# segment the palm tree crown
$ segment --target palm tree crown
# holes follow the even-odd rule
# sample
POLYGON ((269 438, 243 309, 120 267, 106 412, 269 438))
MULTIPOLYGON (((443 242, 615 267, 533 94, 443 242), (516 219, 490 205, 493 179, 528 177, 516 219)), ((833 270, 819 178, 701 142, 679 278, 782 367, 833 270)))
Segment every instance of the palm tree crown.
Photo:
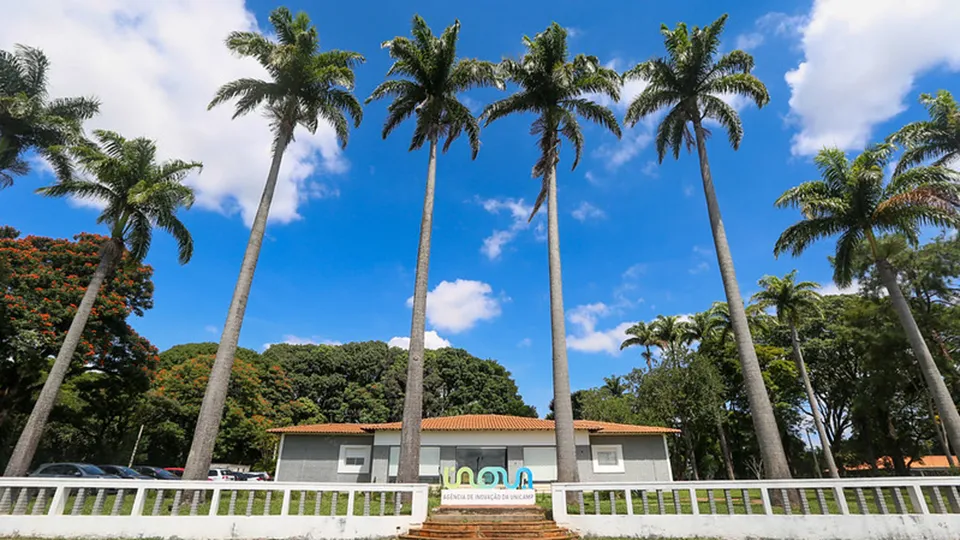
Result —
POLYGON ((21 156, 25 150, 34 149, 53 166, 59 178, 68 178, 72 172, 71 163, 63 153, 56 150, 77 142, 83 138, 82 123, 96 114, 100 104, 95 98, 83 97, 49 99, 47 91, 47 72, 50 64, 44 53, 40 49, 17 45, 14 52, 0 51, 0 188, 7 187, 13 183, 13 175, 21 175, 29 173, 29 166, 21 156))
POLYGON ((839 235, 834 261, 834 281, 842 287, 850 285, 854 272, 855 254, 865 239, 876 259, 876 234, 899 233, 913 243, 917 243, 920 226, 956 227, 960 222, 957 206, 960 202, 960 174, 941 166, 915 167, 893 177, 889 182, 884 182, 884 170, 896 149, 892 143, 882 143, 869 148, 851 162, 841 150, 835 148, 822 150, 815 159, 822 176, 821 180, 809 181, 786 191, 774 202, 777 207, 795 207, 801 209, 804 219, 786 229, 781 235, 774 248, 775 256, 787 251, 797 256, 817 240, 839 235))
POLYGON ((282 152, 293 138, 294 127, 298 124, 314 134, 321 120, 331 123, 342 147, 346 146, 349 136, 348 114, 352 119, 354 127, 358 127, 362 118, 362 106, 351 92, 355 81, 354 67, 364 61, 363 56, 355 52, 335 50, 320 52, 318 33, 306 13, 300 12, 294 17, 286 7, 279 7, 271 13, 269 19, 273 26, 277 41, 272 41, 263 35, 255 32, 231 32, 226 41, 227 47, 237 55, 255 58, 267 71, 271 79, 267 81, 250 78, 239 79, 222 85, 207 108, 212 108, 224 102, 236 99, 234 118, 247 114, 262 106, 271 122, 275 135, 274 150, 282 152))
POLYGON ((194 201, 193 189, 181 183, 191 171, 202 167, 201 163, 175 160, 156 163, 156 146, 153 141, 143 138, 128 140, 114 132, 97 130, 94 135, 99 144, 88 143, 71 147, 69 152, 89 178, 70 178, 37 190, 41 194, 54 197, 72 196, 102 203, 106 206, 96 221, 109 227, 113 241, 124 245, 134 260, 141 262, 149 250, 154 226, 166 231, 176 240, 179 250, 179 263, 186 264, 193 254, 193 242, 190 233, 177 216, 178 210, 190 208, 194 201))
POLYGON ((682 143, 690 150, 695 140, 686 123, 698 124, 706 119, 714 120, 727 130, 729 140, 734 149, 738 148, 743 135, 741 120, 735 109, 722 99, 726 96, 743 96, 752 100, 761 108, 769 102, 769 95, 763 83, 751 73, 754 63, 752 56, 741 50, 734 50, 713 61, 720 44, 719 38, 728 16, 724 15, 705 28, 694 27, 691 33, 683 22, 672 31, 665 25, 660 26, 668 56, 647 60, 623 74, 624 80, 640 79, 649 83, 643 91, 628 107, 624 123, 632 127, 642 119, 664 108, 670 109, 657 129, 656 144, 659 160, 663 160, 669 148, 678 159, 682 143))
POLYGON ((891 136, 890 140, 906 147, 896 166, 895 174, 900 174, 908 168, 932 160, 934 166, 943 166, 950 165, 960 158, 960 108, 951 93, 945 90, 939 90, 935 96, 928 94, 921 94, 920 101, 928 110, 929 120, 910 123, 891 136))
POLYGON ((523 42, 528 51, 518 60, 504 59, 499 66, 503 77, 519 86, 519 92, 488 105, 482 114, 487 124, 513 113, 530 112, 538 115, 531 127, 531 133, 538 136, 541 155, 533 169, 533 178, 544 177, 544 183, 534 205, 531 220, 547 197, 545 173, 558 162, 561 136, 569 141, 575 152, 572 168, 576 168, 582 153, 584 139, 577 116, 581 116, 600 125, 620 137, 621 129, 612 111, 587 98, 586 94, 596 94, 619 100, 621 80, 616 71, 602 66, 597 57, 579 54, 570 61, 566 41, 567 31, 555 22, 544 31, 531 38, 525 36, 523 42))
POLYGON ((476 87, 494 86, 503 88, 493 63, 472 59, 458 59, 456 55, 457 40, 460 28, 459 20, 447 28, 440 37, 435 36, 420 16, 415 16, 412 25, 413 39, 396 37, 383 43, 394 61, 386 76, 401 76, 406 78, 385 81, 376 88, 366 102, 393 96, 382 132, 384 140, 404 120, 416 113, 416 125, 409 150, 420 149, 426 141, 445 139, 444 153, 462 132, 466 132, 474 159, 479 151, 479 124, 469 108, 457 99, 457 93, 476 87))
POLYGON ((652 357, 651 346, 656 346, 653 330, 650 325, 640 321, 628 328, 625 332, 629 337, 621 343, 620 350, 634 346, 640 346, 646 349, 640 354, 645 360, 649 369, 652 369, 652 357))
POLYGON ((701 342, 713 335, 719 326, 719 321, 712 308, 705 311, 696 313, 690 316, 688 320, 684 321, 682 326, 683 332, 683 340, 688 343, 696 341, 701 342))
POLYGON ((666 316, 660 315, 650 324, 655 341, 660 348, 667 352, 673 353, 680 347, 686 344, 684 328, 684 323, 679 316, 666 316))
POLYGON ((759 284, 763 289, 753 295, 751 299, 760 309, 774 308, 779 319, 784 322, 795 325, 799 324, 798 314, 808 312, 818 312, 821 296, 817 291, 819 284, 812 281, 795 282, 797 271, 793 270, 782 278, 775 276, 765 276, 759 280, 759 284))

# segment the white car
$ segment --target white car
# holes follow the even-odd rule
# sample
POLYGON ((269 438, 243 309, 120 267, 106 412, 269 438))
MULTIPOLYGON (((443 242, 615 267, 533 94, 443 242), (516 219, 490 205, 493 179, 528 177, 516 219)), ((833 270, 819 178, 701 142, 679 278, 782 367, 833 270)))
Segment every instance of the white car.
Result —
POLYGON ((208 472, 208 480, 215 481, 234 481, 234 476, 230 474, 230 471, 226 469, 210 469, 208 472))
POLYGON ((267 481, 271 480, 269 473, 265 472, 250 472, 246 474, 246 481, 267 481))

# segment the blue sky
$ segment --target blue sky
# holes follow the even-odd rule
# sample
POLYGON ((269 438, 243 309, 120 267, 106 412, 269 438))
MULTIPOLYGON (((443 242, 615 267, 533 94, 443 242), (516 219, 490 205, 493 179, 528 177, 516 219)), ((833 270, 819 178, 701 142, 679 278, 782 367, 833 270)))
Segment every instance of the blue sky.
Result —
MULTIPOLYGON (((103 99, 103 114, 89 125, 157 139, 164 156, 205 161, 205 170, 190 182, 198 188, 199 204, 184 217, 197 243, 193 262, 180 267, 171 240, 158 236, 147 260, 155 267, 156 307, 132 325, 159 347, 218 339, 270 156, 265 120, 254 116, 231 123, 228 109, 206 113, 205 106, 217 85, 242 75, 259 75, 257 66, 231 57, 220 44, 229 30, 264 27, 273 2, 189 0, 166 2, 106 0, 95 5, 61 0, 3 8, 13 16, 0 39, 0 49, 21 42, 43 48, 52 59, 52 95, 95 94, 103 99)), ((742 291, 749 296, 762 275, 799 269, 802 277, 830 285, 829 243, 818 244, 800 259, 773 259, 772 242, 798 215, 771 206, 782 190, 817 176, 810 155, 825 144, 855 150, 924 115, 916 95, 945 88, 960 92, 960 4, 946 0, 917 0, 908 4, 886 0, 742 2, 731 8, 723 49, 746 48, 756 57, 756 73, 768 86, 772 102, 762 110, 738 102, 746 132, 740 151, 733 153, 719 129, 709 144, 710 160, 742 291)), ((379 137, 387 103, 373 103, 342 153, 325 126, 313 137, 301 132, 285 159, 281 183, 249 303, 240 345, 260 350, 274 342, 341 342, 408 337, 413 280, 427 153, 406 151, 412 126, 403 126, 386 142, 379 137)), ((625 373, 640 363, 638 351, 616 352, 622 330, 629 322, 702 310, 723 298, 696 159, 688 153, 657 166, 649 126, 641 124, 618 140, 596 128, 586 128, 586 155, 577 170, 570 172, 571 155, 563 155, 559 171, 559 208, 572 388, 597 385, 605 375, 625 373)), ((527 116, 502 120, 483 131, 481 155, 473 163, 462 141, 439 159, 428 316, 432 343, 448 342, 481 357, 495 358, 511 370, 525 399, 545 414, 551 395, 547 264, 541 217, 528 226, 523 218, 539 187, 529 174, 537 154, 527 116)), ((290 9, 307 11, 319 28, 322 47, 360 51, 368 61, 357 70, 357 95, 364 99, 385 74, 390 62, 379 42, 406 33, 416 11, 438 32, 457 17, 461 22, 460 55, 494 60, 522 53, 521 39, 556 21, 570 29, 570 51, 588 53, 621 70, 662 52, 659 23, 708 24, 724 11, 714 2, 698 0, 684 3, 623 3, 615 9, 582 2, 417 2, 288 3, 290 9)), ((30 234, 64 237, 95 230, 96 210, 76 202, 41 199, 32 190, 53 180, 41 168, 0 193, 1 221, 30 234)), ((465 99, 476 108, 502 95, 493 90, 470 92, 465 99)), ((635 84, 624 89, 627 98, 642 90, 635 84)), ((626 102, 610 104, 621 118, 626 102)))

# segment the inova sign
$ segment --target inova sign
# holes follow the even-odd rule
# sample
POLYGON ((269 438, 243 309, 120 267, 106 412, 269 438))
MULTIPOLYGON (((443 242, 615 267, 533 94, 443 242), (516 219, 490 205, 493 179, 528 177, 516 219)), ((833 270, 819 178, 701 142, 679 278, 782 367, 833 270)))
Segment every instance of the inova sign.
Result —
POLYGON ((500 485, 508 489, 524 489, 523 482, 525 478, 525 489, 533 489, 533 475, 531 470, 525 467, 519 468, 512 484, 508 479, 508 473, 503 467, 483 467, 477 474, 475 480, 473 471, 468 467, 462 467, 458 470, 452 467, 443 467, 443 488, 458 488, 462 485, 464 475, 468 478, 467 482, 470 487, 476 489, 492 489, 500 485), (452 480, 450 474, 454 474, 452 480))

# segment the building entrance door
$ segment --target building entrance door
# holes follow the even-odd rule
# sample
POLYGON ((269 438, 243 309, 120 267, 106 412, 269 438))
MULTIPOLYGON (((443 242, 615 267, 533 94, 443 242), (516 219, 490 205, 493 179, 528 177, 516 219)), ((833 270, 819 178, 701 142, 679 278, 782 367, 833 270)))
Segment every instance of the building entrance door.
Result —
POLYGON ((456 453, 457 471, 462 467, 467 467, 473 471, 475 477, 482 468, 487 467, 496 467, 507 468, 507 452, 505 447, 457 447, 456 453))

